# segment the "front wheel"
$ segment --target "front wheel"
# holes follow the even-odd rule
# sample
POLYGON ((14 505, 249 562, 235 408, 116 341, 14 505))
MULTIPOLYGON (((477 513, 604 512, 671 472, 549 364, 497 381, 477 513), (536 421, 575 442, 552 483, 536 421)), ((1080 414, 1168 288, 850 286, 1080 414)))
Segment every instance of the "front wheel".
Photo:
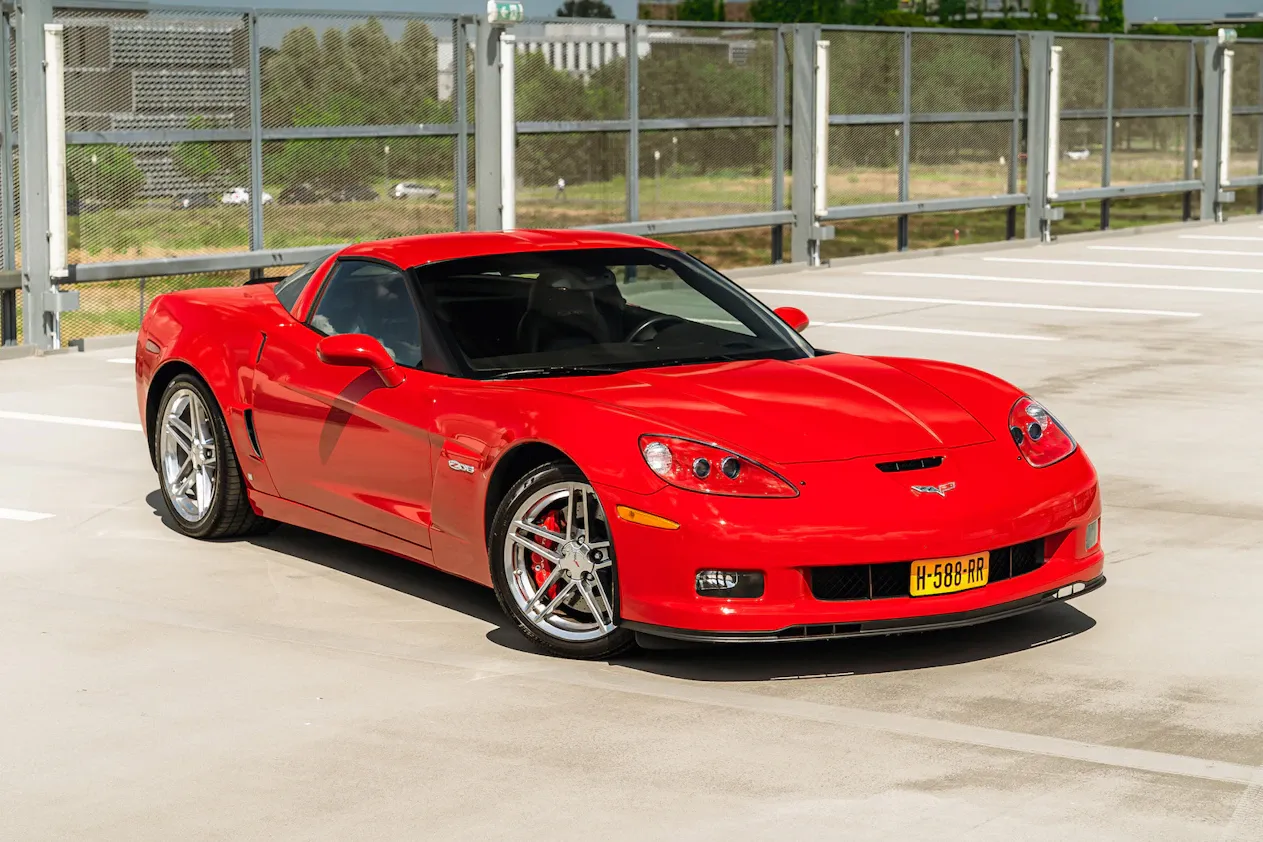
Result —
POLYGON ((515 484, 500 504, 493 525, 490 550, 492 579, 499 602, 524 635, 552 653, 574 658, 607 658, 634 647, 634 633, 618 627, 616 558, 606 515, 596 493, 577 468, 568 462, 553 462, 535 470, 515 484))

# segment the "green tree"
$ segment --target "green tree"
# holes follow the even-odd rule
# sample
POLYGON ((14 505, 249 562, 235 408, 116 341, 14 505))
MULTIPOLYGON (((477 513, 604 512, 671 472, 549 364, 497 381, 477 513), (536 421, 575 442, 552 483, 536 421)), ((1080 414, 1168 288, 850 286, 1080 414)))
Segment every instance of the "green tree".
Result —
POLYGON ((67 148, 66 160, 68 171, 68 180, 76 185, 73 191, 76 198, 85 198, 102 203, 108 207, 121 208, 130 205, 146 182, 145 175, 136 164, 133 155, 126 147, 115 145, 75 145, 67 148))
POLYGON ((616 17, 612 8, 602 0, 567 0, 555 11, 555 17, 612 18, 616 17))
POLYGON ((1104 32, 1125 32, 1125 22, 1123 0, 1101 0, 1099 12, 1100 18, 1100 30, 1104 32))
POLYGON ((724 0, 683 0, 677 5, 676 16, 678 20, 687 21, 724 21, 724 0))

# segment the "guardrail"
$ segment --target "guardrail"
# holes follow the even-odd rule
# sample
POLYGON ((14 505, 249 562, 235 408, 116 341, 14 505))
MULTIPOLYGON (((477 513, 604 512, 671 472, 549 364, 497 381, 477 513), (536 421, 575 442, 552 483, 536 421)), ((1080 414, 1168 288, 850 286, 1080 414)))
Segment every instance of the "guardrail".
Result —
MULTIPOLYGON (((21 122, 0 119, 0 149, 19 150, 20 180, 0 166, 0 266, 17 262, 17 221, 22 221, 25 341, 49 348, 93 331, 128 330, 143 314, 147 296, 172 287, 241 282, 244 274, 305 263, 355 241, 427 231, 569 226, 663 237, 766 230, 769 260, 819 263, 837 226, 894 217, 897 249, 911 248, 910 218, 988 210, 1005 214, 1004 237, 1050 238, 1067 202, 1100 202, 1103 228, 1113 200, 1183 192, 1187 219, 1199 192, 1203 216, 1221 214, 1234 189, 1263 186, 1263 149, 1249 167, 1231 154, 1233 138, 1263 129, 1263 99, 1233 103, 1232 78, 1263 74, 1257 44, 1219 44, 1212 39, 925 29, 540 18, 506 28, 485 18, 373 11, 374 0, 352 12, 330 0, 269 0, 267 7, 162 7, 160 0, 28 0, 21 15, 5 12, 0 53, 16 45, 17 86, 0 79, 1 110, 22 113, 21 122), (305 74, 303 66, 358 58, 342 48, 348 38, 372 45, 376 72, 305 74), (65 161, 50 159, 47 115, 66 102, 65 161), (396 182, 420 181, 421 200, 371 203, 396 182), (75 190, 60 221, 58 175, 63 168, 75 190), (1164 166, 1140 173, 1129 163, 1148 154, 1164 166), (89 36, 110 49, 79 49, 89 36), (26 225, 46 217, 67 225, 26 225)), ((0 294, 11 323, 17 311, 15 287, 0 294)))

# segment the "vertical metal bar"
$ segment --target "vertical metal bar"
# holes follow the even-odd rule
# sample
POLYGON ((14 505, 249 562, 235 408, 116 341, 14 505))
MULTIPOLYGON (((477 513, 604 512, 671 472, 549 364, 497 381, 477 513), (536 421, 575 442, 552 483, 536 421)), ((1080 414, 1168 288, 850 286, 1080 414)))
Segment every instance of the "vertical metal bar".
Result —
POLYGON ((51 3, 46 0, 25 0, 18 12, 17 47, 19 94, 18 110, 22 117, 19 123, 21 206, 21 225, 23 249, 24 330, 26 343, 45 349, 52 349, 54 337, 51 320, 46 317, 45 306, 51 287, 48 242, 49 198, 47 192, 47 157, 41 152, 47 146, 47 131, 44 83, 44 24, 51 21, 51 3))
POLYGON ((468 122, 467 55, 468 51, 466 27, 466 18, 455 19, 453 37, 453 94, 456 103, 455 116, 458 131, 454 159, 454 197, 455 201, 454 226, 457 231, 465 231, 469 228, 468 209, 468 155, 469 135, 468 122))
POLYGON ((144 319, 146 304, 146 277, 141 277, 138 284, 139 302, 138 324, 144 319))
MULTIPOLYGON (((901 85, 902 113, 900 165, 898 180, 898 201, 909 201, 911 138, 911 84, 912 32, 906 29, 903 34, 902 51, 902 81, 901 85)), ((899 251, 906 251, 909 247, 909 219, 907 215, 902 215, 898 218, 897 247, 899 251)))
MULTIPOLYGON (((1021 121, 1020 117, 1022 104, 1021 84, 1022 78, 1021 47, 1021 34, 1014 36, 1013 41, 1011 100, 1012 109, 1015 116, 1011 124, 1011 133, 1007 188, 1009 195, 1018 193, 1021 121)), ((1006 208, 1006 239, 1010 240, 1016 238, 1017 216, 1017 207, 1006 208)))
POLYGON ((816 25, 798 24, 793 27, 793 66, 791 144, 791 206, 795 218, 791 234, 791 259, 795 262, 811 263, 819 259, 814 206, 815 157, 814 152, 817 134, 815 123, 815 77, 816 41, 820 31, 816 25))
POLYGON ((501 195, 502 177, 500 170, 501 162, 500 97, 505 94, 501 89, 501 78, 499 70, 500 30, 490 22, 485 14, 478 16, 475 27, 476 79, 475 115, 476 225, 478 230, 488 231, 501 230, 503 204, 501 195))
MULTIPOLYGON (((1263 113, 1257 117, 1258 122, 1256 129, 1258 133, 1256 140, 1259 149, 1258 158, 1257 174, 1263 174, 1263 113)), ((1256 213, 1263 214, 1263 185, 1257 185, 1255 189, 1256 213)), ((1263 55, 1259 55, 1259 89, 1263 97, 1263 55)))
POLYGON ((501 225, 503 230, 510 230, 516 227, 516 136, 515 79, 516 36, 503 31, 501 35, 500 64, 501 85, 500 89, 501 169, 501 192, 502 200, 501 225))
POLYGON ((1222 123, 1221 112, 1222 104, 1222 55, 1215 38, 1204 38, 1203 75, 1202 154, 1202 179, 1201 220, 1220 220, 1221 211, 1218 200, 1219 188, 1219 157, 1221 150, 1220 134, 1222 123))
MULTIPOLYGON (((773 98, 776 124, 773 142, 772 191, 772 209, 781 211, 785 206, 784 186, 785 174, 785 134, 787 127, 785 103, 786 91, 786 29, 779 26, 774 37, 773 98)), ((771 263, 776 264, 783 262, 783 225, 771 228, 771 263)))
MULTIPOLYGON (((1197 78, 1196 41, 1191 39, 1188 43, 1187 74, 1187 100, 1188 112, 1186 134, 1184 180, 1194 179, 1194 165, 1197 141, 1197 125, 1196 116, 1198 95, 1197 78)), ((1183 211, 1183 221, 1189 221, 1192 217, 1192 205, 1193 193, 1187 190, 1184 194, 1183 211)))
MULTIPOLYGON (((1101 186, 1105 187, 1111 185, 1112 175, 1112 156, 1114 117, 1115 85, 1115 55, 1116 45, 1115 38, 1111 35, 1107 42, 1106 91, 1106 99, 1105 104, 1106 118, 1104 138, 1101 186)), ((1100 205, 1100 229, 1107 230, 1110 226, 1110 199, 1102 199, 1100 205)))
POLYGON ((1047 189, 1048 123, 1049 113, 1049 66, 1052 43, 1051 33, 1035 32, 1028 35, 1029 57, 1027 108, 1027 188, 1029 200, 1026 212, 1025 236, 1029 239, 1041 238, 1044 227, 1044 219, 1048 202, 1047 189))
MULTIPOLYGON (((0 128, 0 227, 0 269, 15 269, 16 242, 13 172, 13 153, 12 124, 13 107, 11 86, 10 17, 7 12, 0 16, 0 64, 3 68, 0 78, 0 117, 2 121, 0 128)), ((16 332, 11 338, 16 342, 16 332)), ((11 297, 17 297, 10 291, 11 297)))
MULTIPOLYGON (((256 13, 248 13, 246 17, 249 47, 249 83, 251 144, 250 153, 250 218, 249 243, 251 251, 264 249, 262 120, 261 107, 261 47, 256 13)), ((263 270, 251 270, 251 278, 262 278, 263 270)))
POLYGON ((51 322, 51 348, 61 348, 61 298, 57 296, 58 282, 65 279, 68 273, 68 203, 65 136, 66 132, 64 39, 63 24, 47 23, 44 27, 45 53, 44 70, 44 85, 46 125, 47 189, 49 208, 47 233, 50 291, 54 294, 46 300, 44 307, 51 322))
POLYGON ((638 24, 630 23, 626 28, 627 73, 626 80, 626 111, 629 122, 629 131, 627 142, 625 195, 627 221, 637 221, 640 217, 639 186, 640 132, 639 128, 640 116, 639 93, 639 39, 638 24))

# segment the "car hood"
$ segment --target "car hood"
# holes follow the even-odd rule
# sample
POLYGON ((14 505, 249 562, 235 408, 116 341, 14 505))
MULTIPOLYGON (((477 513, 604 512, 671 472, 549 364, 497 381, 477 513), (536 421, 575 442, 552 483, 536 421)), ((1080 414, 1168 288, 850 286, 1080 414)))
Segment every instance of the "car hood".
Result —
POLYGON ((966 446, 995 440, 980 422, 951 398, 921 380, 883 362, 845 354, 831 354, 803 360, 787 361, 765 360, 630 371, 607 376, 568 378, 564 387, 552 380, 532 387, 599 402, 641 415, 646 421, 645 433, 679 433, 726 445, 753 458, 784 464, 829 461, 966 446))

